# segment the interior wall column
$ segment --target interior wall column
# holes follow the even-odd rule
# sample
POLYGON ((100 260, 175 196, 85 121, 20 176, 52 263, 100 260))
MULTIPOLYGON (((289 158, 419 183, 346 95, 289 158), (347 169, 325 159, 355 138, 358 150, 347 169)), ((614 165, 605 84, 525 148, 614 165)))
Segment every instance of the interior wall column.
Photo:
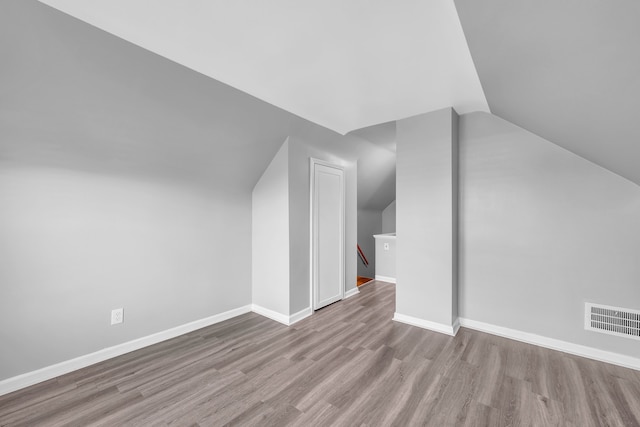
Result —
POLYGON ((396 269, 397 279, 396 310, 394 320, 453 335, 457 332, 458 326, 458 156, 458 115, 451 107, 397 121, 397 202, 397 262, 396 269))

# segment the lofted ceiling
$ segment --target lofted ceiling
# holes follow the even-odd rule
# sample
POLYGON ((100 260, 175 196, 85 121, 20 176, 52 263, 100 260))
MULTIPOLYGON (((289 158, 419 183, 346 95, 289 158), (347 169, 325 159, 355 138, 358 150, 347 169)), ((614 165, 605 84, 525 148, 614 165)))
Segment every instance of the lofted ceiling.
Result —
POLYGON ((395 198, 395 153, 356 135, 344 136, 320 126, 116 37, 33 0, 2 0, 0 4, 0 54, 4 66, 0 67, 0 167, 51 167, 123 178, 131 175, 143 180, 188 183, 190 188, 248 194, 288 135, 304 135, 306 143, 320 148, 327 147, 343 158, 377 166, 358 168, 358 207, 381 210, 395 198))
POLYGON ((640 185, 640 36, 640 2, 633 0, 604 1, 600 0, 455 0, 468 43, 490 107, 493 113, 624 177, 640 185))
POLYGON ((217 0, 193 0, 186 2, 163 0, 39 0, 99 28, 331 130, 371 141, 384 149, 393 150, 392 125, 375 125, 453 105, 460 114, 475 111, 489 111, 620 175, 640 185, 640 126, 636 117, 640 111, 640 55, 637 48, 640 38, 640 4, 635 0, 604 1, 600 0, 484 0, 448 0, 392 2, 343 2, 336 0, 300 3, 289 0, 224 2, 217 0))
POLYGON ((224 188, 237 192, 250 192, 266 166, 288 134, 291 121, 299 118, 244 93, 144 50, 34 1, 4 0, 0 2, 0 56, 8 66, 0 66, 0 165, 28 165, 49 166, 94 173, 205 183, 209 189, 224 183, 224 188))
POLYGON ((187 2, 168 0, 40 0, 44 3, 133 43, 311 121, 342 134, 361 128, 451 106, 461 113, 489 110, 452 0, 387 2, 329 0, 310 2, 287 0, 260 1, 191 0, 187 2))

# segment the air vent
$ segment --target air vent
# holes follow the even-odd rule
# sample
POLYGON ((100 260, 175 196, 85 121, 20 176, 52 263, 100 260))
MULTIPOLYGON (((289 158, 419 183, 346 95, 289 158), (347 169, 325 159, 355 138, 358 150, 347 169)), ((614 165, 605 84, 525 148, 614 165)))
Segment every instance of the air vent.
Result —
POLYGON ((585 303, 585 329, 613 335, 631 338, 640 339, 640 311, 591 303, 585 303))

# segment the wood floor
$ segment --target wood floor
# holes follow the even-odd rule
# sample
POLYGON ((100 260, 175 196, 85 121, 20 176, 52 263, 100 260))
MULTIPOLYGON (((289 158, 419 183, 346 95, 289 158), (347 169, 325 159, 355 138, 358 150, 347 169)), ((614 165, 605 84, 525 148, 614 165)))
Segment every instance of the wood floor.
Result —
POLYGON ((359 287, 373 280, 373 279, 367 277, 361 276, 357 276, 357 286, 359 287))
POLYGON ((153 425, 332 426, 411 426, 416 425, 443 426, 464 425, 487 426, 640 426, 640 372, 633 371, 465 329, 454 338, 391 321, 395 296, 394 285, 376 281, 362 288, 359 295, 329 306, 289 328, 255 314, 247 314, 5 396, 0 397, 0 425, 105 425, 153 425))

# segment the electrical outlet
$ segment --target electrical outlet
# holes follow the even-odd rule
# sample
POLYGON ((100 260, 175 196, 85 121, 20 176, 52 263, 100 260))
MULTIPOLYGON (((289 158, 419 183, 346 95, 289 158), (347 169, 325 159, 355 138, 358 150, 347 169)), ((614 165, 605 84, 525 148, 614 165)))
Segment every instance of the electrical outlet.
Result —
POLYGON ((119 308, 117 309, 113 309, 111 312, 111 325, 113 325, 123 323, 123 308, 119 308))

